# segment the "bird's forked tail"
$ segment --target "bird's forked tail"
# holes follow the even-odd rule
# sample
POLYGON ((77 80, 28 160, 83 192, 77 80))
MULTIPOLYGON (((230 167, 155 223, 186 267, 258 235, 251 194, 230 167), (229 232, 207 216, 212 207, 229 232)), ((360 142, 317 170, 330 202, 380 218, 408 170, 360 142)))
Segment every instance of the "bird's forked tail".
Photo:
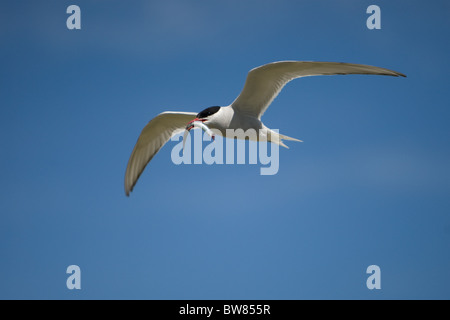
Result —
POLYGON ((288 140, 293 141, 302 142, 304 141, 294 138, 281 134, 278 133, 271 130, 270 133, 270 142, 272 142, 280 145, 281 146, 286 148, 289 149, 289 147, 288 146, 284 144, 282 140, 288 140))

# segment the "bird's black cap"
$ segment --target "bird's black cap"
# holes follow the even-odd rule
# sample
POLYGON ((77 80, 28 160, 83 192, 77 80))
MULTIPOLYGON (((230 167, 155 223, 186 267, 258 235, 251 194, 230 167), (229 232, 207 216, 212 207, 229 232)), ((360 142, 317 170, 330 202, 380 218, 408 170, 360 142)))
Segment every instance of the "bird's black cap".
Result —
POLYGON ((219 106, 213 106, 206 109, 205 109, 199 113, 198 113, 196 117, 202 119, 200 118, 205 118, 209 116, 218 112, 221 107, 219 106))

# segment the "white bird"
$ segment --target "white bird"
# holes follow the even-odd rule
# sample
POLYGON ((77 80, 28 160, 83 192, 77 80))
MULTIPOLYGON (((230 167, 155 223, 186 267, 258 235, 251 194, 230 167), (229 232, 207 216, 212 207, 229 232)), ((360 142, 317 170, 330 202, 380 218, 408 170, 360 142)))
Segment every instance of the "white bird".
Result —
POLYGON ((249 72, 243 89, 239 96, 229 106, 221 107, 217 106, 208 108, 199 113, 187 112, 176 112, 166 111, 153 118, 143 129, 131 154, 125 173, 125 192, 128 197, 145 167, 172 135, 177 134, 184 130, 191 130, 194 122, 200 121, 208 127, 219 131, 224 137, 227 129, 254 129, 269 141, 284 146, 282 139, 296 141, 300 140, 276 133, 264 125, 261 121, 261 117, 274 99, 288 82, 297 78, 318 75, 372 74, 377 75, 400 76, 406 77, 404 74, 383 68, 368 65, 330 62, 290 61, 280 61, 267 64, 253 69, 249 72))

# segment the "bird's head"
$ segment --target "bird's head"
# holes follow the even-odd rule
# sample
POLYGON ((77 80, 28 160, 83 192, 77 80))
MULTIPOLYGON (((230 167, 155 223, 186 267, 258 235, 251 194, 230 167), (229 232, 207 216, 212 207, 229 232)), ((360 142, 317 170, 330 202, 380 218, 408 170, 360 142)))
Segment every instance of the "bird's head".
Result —
POLYGON ((210 121, 213 116, 214 115, 219 111, 221 107, 217 106, 213 106, 203 110, 199 113, 196 115, 195 119, 191 120, 188 124, 186 128, 186 130, 190 131, 194 126, 192 123, 196 121, 200 121, 206 124, 210 121))

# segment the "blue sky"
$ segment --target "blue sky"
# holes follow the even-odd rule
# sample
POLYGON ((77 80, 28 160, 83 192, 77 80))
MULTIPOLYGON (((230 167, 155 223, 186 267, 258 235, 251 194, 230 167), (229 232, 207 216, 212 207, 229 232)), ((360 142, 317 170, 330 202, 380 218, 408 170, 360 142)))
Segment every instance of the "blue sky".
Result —
POLYGON ((0 167, 0 236, 0 299, 450 299, 450 144, 448 84, 450 4, 446 1, 170 1, 10 1, 0 3, 0 167), (175 143, 167 144, 149 165, 129 198, 124 195, 123 178, 128 158, 142 128, 155 115, 165 110, 198 112, 212 105, 229 105, 240 92, 249 69, 278 60, 309 60, 350 62, 380 66, 407 74, 407 78, 372 76, 311 77, 290 82, 262 118, 265 124, 287 135, 302 139, 303 143, 288 142, 290 149, 280 149, 280 170, 273 176, 259 176, 259 165, 174 165, 169 156, 175 143), (81 268, 81 290, 66 289, 66 267, 75 264, 81 268), (66 29, 67 7, 73 3, 81 7, 81 30, 66 29), (366 268, 374 264, 381 268, 381 290, 366 289, 366 268), (366 27, 367 7, 376 3, 381 9, 381 30, 370 30, 366 27))

